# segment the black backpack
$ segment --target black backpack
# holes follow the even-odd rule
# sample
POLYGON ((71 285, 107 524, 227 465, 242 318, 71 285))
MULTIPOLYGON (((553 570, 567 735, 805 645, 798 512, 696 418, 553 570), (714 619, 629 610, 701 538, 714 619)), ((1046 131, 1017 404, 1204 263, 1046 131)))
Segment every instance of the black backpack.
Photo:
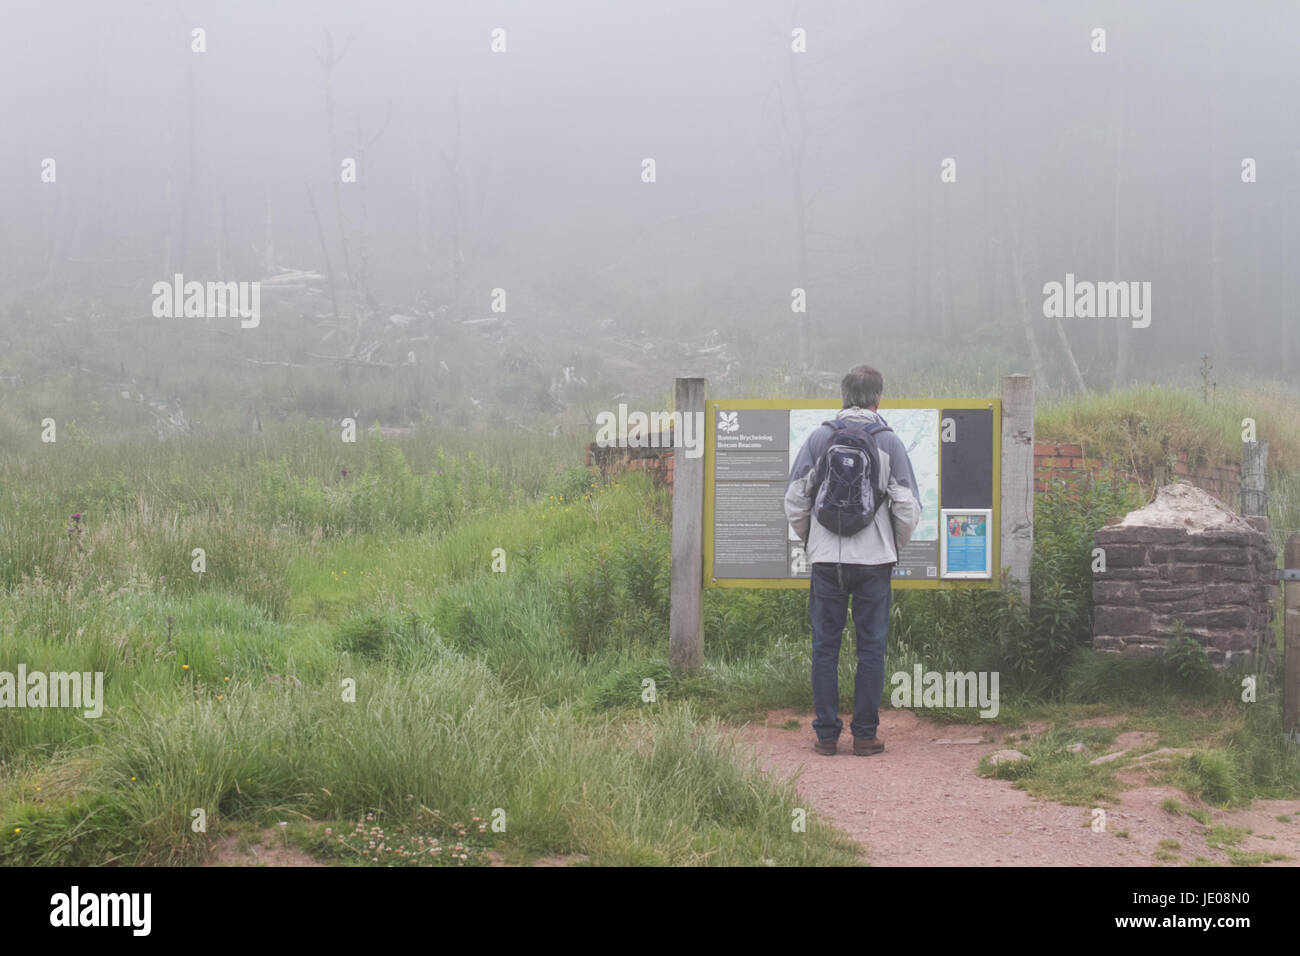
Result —
POLYGON ((879 509, 888 498, 883 489, 878 487, 882 470, 875 435, 892 429, 882 423, 871 423, 864 426, 836 419, 822 423, 835 430, 827 450, 816 464, 814 481, 816 486, 813 511, 818 523, 841 537, 854 536, 873 522, 879 509))

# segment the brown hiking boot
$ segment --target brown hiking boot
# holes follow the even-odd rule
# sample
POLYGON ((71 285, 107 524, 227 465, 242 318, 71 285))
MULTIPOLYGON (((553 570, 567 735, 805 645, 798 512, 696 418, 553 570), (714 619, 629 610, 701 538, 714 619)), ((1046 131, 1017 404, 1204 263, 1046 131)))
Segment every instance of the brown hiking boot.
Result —
POLYGON ((838 748, 838 739, 824 740, 818 739, 814 745, 815 752, 822 755, 836 755, 838 748))
POLYGON ((863 756, 873 755, 881 753, 885 749, 883 740, 877 736, 870 738, 854 738, 853 747, 853 751, 854 755, 863 756))

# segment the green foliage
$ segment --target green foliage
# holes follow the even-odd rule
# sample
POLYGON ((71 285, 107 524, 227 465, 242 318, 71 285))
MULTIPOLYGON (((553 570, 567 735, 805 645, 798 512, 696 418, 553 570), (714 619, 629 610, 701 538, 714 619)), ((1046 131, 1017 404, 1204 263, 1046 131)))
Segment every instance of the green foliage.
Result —
POLYGON ((988 670, 997 666, 998 630, 998 615, 1004 595, 973 589, 934 591, 898 591, 894 593, 891 609, 888 673, 900 670, 910 672, 914 664, 921 663, 927 670, 950 671, 988 670))
POLYGON ((348 653, 372 660, 380 659, 391 642, 395 622, 389 616, 368 611, 357 611, 342 622, 339 628, 339 646, 348 653))
POLYGON ((547 493, 557 499, 572 502, 578 501, 590 493, 597 484, 590 470, 581 466, 571 466, 555 473, 548 485, 547 493))
POLYGON ((1198 750, 1182 759, 1174 778, 1178 786, 1189 794, 1213 805, 1226 806, 1235 803, 1249 802, 1248 794, 1249 788, 1245 786, 1235 762, 1228 753, 1209 750, 1198 750))
POLYGON ((1032 607, 1026 608, 1016 594, 1008 593, 998 609, 998 627, 1008 636, 1004 663, 1012 678, 1028 693, 1059 694, 1063 688, 1069 663, 1076 657, 1077 649, 1092 643, 1092 553, 1095 532, 1109 520, 1123 515, 1141 505, 1139 490, 1123 480, 1087 478, 1080 483, 1054 482, 1047 493, 1038 495, 1035 502, 1035 537, 1031 576, 1032 607))
POLYGON ((705 644, 712 652, 725 659, 735 659, 763 653, 775 642, 791 637, 811 643, 807 591, 776 590, 715 589, 706 593, 704 607, 705 644))
POLYGON ((610 643, 612 627, 618 608, 618 597, 615 590, 617 578, 610 560, 610 547, 603 545, 583 548, 565 569, 562 581, 563 611, 567 634, 573 646, 584 661, 610 643))
POLYGON ((1194 687, 1199 687, 1206 684, 1214 670, 1207 653, 1201 642, 1185 634, 1183 627, 1183 622, 1180 620, 1175 623, 1175 636, 1165 654, 1165 664, 1182 683, 1194 687))
POLYGON ((1049 799, 1071 805, 1091 806, 1113 799, 1119 789, 1112 764, 1093 765, 1090 761, 1116 739, 1113 728, 1088 728, 1066 725, 1059 725, 1040 735, 1023 749, 1029 759, 994 767, 986 756, 979 765, 981 775, 1017 781, 1016 785, 1038 798, 1049 799), (1076 752, 1067 748, 1076 743, 1085 744, 1084 750, 1076 752))
POLYGON ((1217 671, 1212 671, 1194 680, 1185 679, 1175 672, 1167 658, 1128 660, 1112 654, 1097 654, 1080 647, 1068 661, 1062 679, 1061 697, 1066 700, 1087 704, 1106 701, 1132 706, 1147 704, 1156 700, 1215 702, 1231 699, 1236 686, 1232 678, 1217 671))
POLYGON ((641 700, 646 689, 643 683, 646 679, 654 680, 655 698, 676 699, 682 696, 679 692, 681 687, 677 677, 671 669, 665 656, 652 656, 642 659, 634 659, 618 664, 601 679, 589 685, 584 695, 587 706, 594 711, 647 707, 656 705, 641 700))
MULTIPOLYGON (((172 863, 197 861, 210 847, 178 808, 211 805, 214 837, 225 825, 268 824, 295 814, 331 822, 382 812, 387 832, 420 833, 419 801, 467 820, 486 799, 511 809, 507 849, 588 854, 598 863, 846 863, 856 852, 815 820, 808 834, 790 835, 794 790, 767 782, 703 715, 749 718, 775 707, 810 707, 807 590, 710 590, 705 597, 705 664, 687 678, 666 666, 670 543, 666 497, 641 474, 602 484, 581 469, 549 470, 531 452, 494 448, 490 462, 451 438, 389 442, 370 437, 341 448, 336 435, 306 427, 252 439, 178 440, 135 448, 88 444, 72 456, 61 446, 22 464, 21 479, 0 484, 0 612, 0 668, 103 670, 106 717, 94 721, 66 710, 0 711, 0 859, 7 863, 172 863), (359 701, 340 703, 339 681, 356 678, 359 701), (207 573, 190 571, 193 547, 207 551, 207 573), (508 572, 490 571, 497 547, 508 553, 508 572), (647 676, 656 682, 656 704, 639 699, 647 676), (71 513, 86 515, 70 534, 71 513)), ((1193 661, 1111 662, 1088 654, 1091 533, 1133 505, 1118 492, 1087 486, 1079 497, 1060 487, 1040 502, 1032 609, 1005 595, 973 590, 895 593, 886 669, 1003 670, 1004 711, 1012 675, 1023 692, 1095 700, 1191 693, 1193 661)), ((1278 744, 1276 703, 1264 700, 1222 719, 1221 738, 1197 744, 1229 762, 1190 761, 1181 771, 1194 791, 1226 799, 1300 792, 1295 756, 1278 744)), ((1108 778, 1063 749, 1064 736, 1033 746, 1027 766, 1003 772, 1082 801, 1107 790, 1108 778)), ((842 693, 851 695, 852 630, 840 668, 842 693)))

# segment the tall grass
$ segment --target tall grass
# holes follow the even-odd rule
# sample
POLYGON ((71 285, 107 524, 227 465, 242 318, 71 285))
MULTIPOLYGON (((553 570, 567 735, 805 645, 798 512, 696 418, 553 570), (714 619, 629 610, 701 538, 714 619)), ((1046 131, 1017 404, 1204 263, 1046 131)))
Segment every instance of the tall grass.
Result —
MULTIPOLYGON (((807 593, 711 590, 705 595, 705 662, 695 675, 677 675, 668 666, 668 500, 643 474, 597 483, 558 445, 537 452, 488 444, 477 450, 422 434, 396 443, 366 435, 353 447, 321 427, 142 446, 95 444, 77 434, 0 463, 0 669, 103 671, 106 716, 94 720, 65 709, 0 709, 0 862, 172 863, 196 861, 228 823, 352 820, 372 809, 397 818, 430 808, 463 818, 501 806, 509 820, 501 844, 532 852, 578 852, 602 863, 844 863, 855 859, 851 847, 816 821, 808 834, 791 833, 792 789, 767 781, 713 720, 753 717, 772 707, 810 707, 807 593), (196 807, 208 811, 209 835, 189 828, 196 807), (194 548, 205 550, 205 573, 193 571, 194 548), (344 700, 343 681, 355 682, 356 702, 344 700)), ((1103 482, 1039 496, 1032 607, 984 591, 896 593, 886 669, 1003 670, 1003 693, 1057 699, 1106 699, 1126 676, 1078 665, 1091 633, 1091 533, 1136 503, 1132 487, 1103 482)), ((1285 761, 1253 744, 1250 725, 1232 757, 1238 776, 1285 793, 1295 779, 1285 761)), ((852 699, 852 651, 841 658, 841 701, 852 699)))
POLYGON ((1035 438, 1040 441, 1082 443, 1087 455, 1103 459, 1114 457, 1135 470, 1162 463, 1179 452, 1186 452, 1191 462, 1240 461, 1244 419, 1255 421, 1257 439, 1270 443, 1270 468, 1281 474, 1300 469, 1300 393, 1277 384, 1234 387, 1217 391, 1209 402, 1192 391, 1152 385, 1048 401, 1035 410, 1035 438))

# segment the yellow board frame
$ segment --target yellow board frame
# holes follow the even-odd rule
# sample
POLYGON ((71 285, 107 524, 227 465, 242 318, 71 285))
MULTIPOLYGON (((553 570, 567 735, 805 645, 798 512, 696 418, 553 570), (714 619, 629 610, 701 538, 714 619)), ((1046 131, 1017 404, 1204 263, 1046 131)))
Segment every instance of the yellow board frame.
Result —
MULTIPOLYGON (((704 587, 735 588, 809 588, 809 578, 712 578, 714 550, 714 518, 716 427, 719 411, 740 410, 772 410, 834 408, 834 399, 802 399, 780 400, 756 399, 706 399, 705 432, 705 470, 703 536, 703 563, 704 587)), ((983 399, 881 400, 880 411, 886 412, 891 408, 920 409, 968 409, 993 410, 992 440, 995 444, 993 457, 993 490, 991 530, 994 534, 993 546, 993 578, 987 580, 893 579, 891 587, 901 589, 998 589, 1001 585, 1000 545, 1001 447, 1001 399, 983 399)), ((942 480, 942 455, 939 459, 939 480, 942 480)))

